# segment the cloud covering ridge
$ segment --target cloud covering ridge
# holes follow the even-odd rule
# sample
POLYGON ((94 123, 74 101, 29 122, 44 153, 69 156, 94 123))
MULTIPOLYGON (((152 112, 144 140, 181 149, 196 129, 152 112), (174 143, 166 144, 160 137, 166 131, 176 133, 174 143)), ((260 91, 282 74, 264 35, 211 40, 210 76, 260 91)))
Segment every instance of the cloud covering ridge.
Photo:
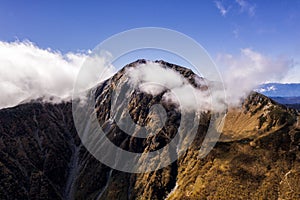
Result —
POLYGON ((0 88, 1 92, 0 107, 14 106, 25 99, 39 97, 43 95, 51 95, 58 96, 63 98, 69 96, 71 91, 72 91, 74 80, 82 64, 87 56, 85 53, 69 53, 63 54, 58 51, 54 51, 50 49, 42 49, 38 47, 33 43, 29 41, 24 41, 6 42, 0 41, 0 88))

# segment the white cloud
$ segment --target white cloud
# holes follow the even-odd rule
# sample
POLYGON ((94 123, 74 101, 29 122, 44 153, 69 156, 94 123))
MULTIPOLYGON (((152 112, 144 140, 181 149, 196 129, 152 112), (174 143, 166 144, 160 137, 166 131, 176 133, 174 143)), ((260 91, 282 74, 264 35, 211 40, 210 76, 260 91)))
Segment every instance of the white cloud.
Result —
POLYGON ((141 64, 136 67, 132 68, 129 68, 126 73, 128 74, 129 78, 129 82, 135 87, 139 87, 141 90, 153 95, 156 95, 160 93, 167 88, 172 88, 181 87, 186 81, 179 73, 169 68, 163 68, 160 64, 149 61, 145 64, 141 64))
POLYGON ((230 7, 226 8, 225 7, 222 3, 221 1, 215 1, 215 4, 218 9, 220 12, 222 16, 226 16, 227 12, 229 11, 230 7))
MULTIPOLYGON (((103 69, 106 65, 108 54, 92 57, 84 53, 71 53, 63 54, 59 52, 48 49, 41 49, 29 41, 19 42, 0 42, 0 88, 1 92, 0 99, 0 108, 16 105, 21 101, 47 95, 57 96, 63 98, 70 96, 73 89, 74 81, 84 60, 87 67, 91 66, 87 73, 83 74, 80 87, 87 88, 92 86, 90 82, 84 82, 87 80, 94 80, 93 84, 99 82, 98 78, 103 69)), ((229 104, 234 105, 238 105, 241 99, 245 97, 248 93, 262 83, 269 82, 300 82, 299 76, 300 71, 297 63, 291 63, 289 59, 281 58, 273 59, 247 48, 241 50, 241 54, 237 56, 226 54, 220 54, 217 59, 218 66, 221 67, 222 75, 225 82, 229 104)), ((148 63, 135 68, 139 70, 127 71, 130 75, 131 81, 143 91, 155 95, 167 89, 172 89, 164 95, 164 100, 176 102, 181 101, 183 107, 190 109, 194 109, 198 108, 207 109, 211 108, 211 98, 209 93, 197 90, 189 84, 185 78, 177 72, 171 69, 161 67, 158 63, 148 62, 148 63), (198 102, 193 101, 195 96, 198 102)), ((212 86, 214 98, 218 99, 219 91, 221 100, 221 91, 212 86)), ((104 78, 108 78, 113 72, 111 69, 104 73, 104 78)), ((200 85, 208 84, 201 79, 194 77, 200 85)), ((220 107, 224 106, 221 102, 220 107)))
POLYGON ((277 82, 284 83, 300 83, 300 63, 298 62, 293 62, 292 65, 292 67, 283 78, 279 81, 277 82))
POLYGON ((268 88, 259 88, 254 91, 256 91, 260 93, 269 92, 270 91, 274 91, 278 89, 273 85, 271 86, 266 87, 268 88))
MULTIPOLYGON (((260 84, 268 82, 276 82, 284 77, 287 73, 291 65, 290 60, 283 58, 272 58, 247 48, 241 50, 240 55, 236 56, 228 54, 220 54, 217 59, 218 66, 220 67, 224 83, 226 96, 226 104, 225 102, 221 84, 213 82, 205 81, 196 77, 193 77, 195 81, 199 86, 208 85, 209 90, 201 90, 193 86, 180 74, 172 69, 163 67, 158 63, 149 62, 137 66, 127 71, 130 83, 144 92, 154 95, 164 92, 163 101, 170 102, 180 105, 181 109, 190 110, 207 110, 222 111, 226 105, 235 106, 240 106, 243 99, 247 97, 251 91, 257 88, 260 84)), ((271 87, 267 90, 274 90, 277 88, 271 87)))
POLYGON ((283 58, 276 58, 276 59, 263 55, 248 48, 246 48, 241 50, 241 54, 239 56, 235 56, 228 54, 220 54, 217 59, 218 66, 220 67, 223 78, 225 84, 227 97, 230 104, 237 105, 239 104, 241 99, 245 98, 248 94, 248 93, 254 89, 259 85, 266 82, 277 82, 283 78, 288 72, 291 66, 290 60, 283 58))
POLYGON ((240 7, 240 12, 244 12, 248 13, 249 16, 254 16, 255 14, 255 5, 251 4, 245 0, 236 0, 236 2, 240 7))
POLYGON ((0 108, 17 105, 20 101, 40 97, 45 95, 47 96, 51 95, 63 98, 70 96, 73 89, 73 84, 80 67, 88 56, 86 53, 72 53, 72 52, 65 54, 49 49, 41 49, 29 41, 4 42, 0 40, 0 88, 1 92, 0 99, 0 108))
MULTIPOLYGON (((224 108, 224 100, 222 104, 212 106, 211 91, 207 90, 201 90, 193 86, 178 72, 172 69, 164 67, 160 63, 156 63, 149 61, 145 64, 141 64, 132 68, 130 68, 125 72, 129 78, 129 83, 136 88, 143 92, 154 95, 157 95, 163 92, 165 92, 162 97, 163 101, 173 103, 178 105, 182 109, 189 111, 193 110, 200 111, 214 110, 219 111, 224 108)), ((193 77, 199 87, 208 84, 203 80, 196 76, 193 77)))
POLYGON ((239 28, 235 28, 232 32, 235 38, 238 39, 239 37, 239 28))
POLYGON ((234 13, 238 12, 241 13, 245 13, 249 15, 251 17, 255 15, 256 7, 256 5, 251 3, 246 0, 235 0, 236 4, 234 4, 230 1, 223 1, 217 0, 213 2, 215 3, 215 5, 219 11, 222 16, 226 16, 231 8, 234 13), (228 6, 225 6, 226 5, 228 6))

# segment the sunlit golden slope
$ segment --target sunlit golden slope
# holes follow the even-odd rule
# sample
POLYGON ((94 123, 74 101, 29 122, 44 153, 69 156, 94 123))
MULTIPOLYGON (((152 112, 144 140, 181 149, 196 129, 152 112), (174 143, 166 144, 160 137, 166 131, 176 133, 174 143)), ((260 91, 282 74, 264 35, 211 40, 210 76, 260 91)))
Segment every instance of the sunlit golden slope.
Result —
POLYGON ((268 98, 258 93, 253 93, 245 101, 241 108, 230 109, 227 115, 221 140, 210 154, 205 158, 198 161, 197 156, 198 148, 195 146, 190 149, 187 154, 178 161, 178 172, 176 186, 166 199, 277 199, 300 199, 300 154, 299 150, 300 140, 300 133, 298 121, 299 116, 295 110, 291 110, 277 104, 268 98))

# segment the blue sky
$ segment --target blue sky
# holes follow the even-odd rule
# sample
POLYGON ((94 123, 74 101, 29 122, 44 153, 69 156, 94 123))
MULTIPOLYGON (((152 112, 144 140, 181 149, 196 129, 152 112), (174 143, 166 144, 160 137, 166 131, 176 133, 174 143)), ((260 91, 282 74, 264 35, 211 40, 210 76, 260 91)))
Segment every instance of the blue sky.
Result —
MULTIPOLYGON (((113 35, 130 29, 144 27, 161 27, 175 30, 185 34, 194 39, 206 49, 216 64, 228 88, 239 93, 253 89, 260 84, 269 82, 290 83, 300 83, 300 0, 279 1, 275 0, 262 0, 258 1, 246 0, 230 0, 200 1, 166 0, 138 1, 134 0, 120 1, 113 0, 91 1, 60 1, 56 0, 46 1, 20 1, 0 0, 0 88, 2 92, 0 100, 0 108, 16 104, 22 100, 39 96, 46 93, 62 97, 70 95, 77 75, 90 50, 94 49, 99 43, 113 35)), ((146 54, 153 56, 159 55, 161 59, 178 64, 182 64, 180 59, 168 60, 171 56, 157 51, 155 55, 147 51, 134 54, 128 54, 132 57, 120 59, 118 65, 122 66, 141 57, 146 54)))
POLYGON ((81 50, 92 49, 100 42, 113 34, 133 28, 148 26, 155 26, 173 29, 184 33, 193 38, 205 47, 212 56, 223 52, 237 54, 241 48, 251 48, 265 54, 274 55, 299 56, 300 52, 300 1, 295 0, 287 1, 273 1, 269 0, 259 1, 191 1, 173 0, 155 1, 109 1, 104 1, 1 1, 0 12, 0 41, 7 41, 22 40, 27 39, 35 43, 42 48, 50 48, 64 52, 81 50), (223 6, 223 13, 220 11, 223 6), (218 10, 217 5, 220 5, 218 10))

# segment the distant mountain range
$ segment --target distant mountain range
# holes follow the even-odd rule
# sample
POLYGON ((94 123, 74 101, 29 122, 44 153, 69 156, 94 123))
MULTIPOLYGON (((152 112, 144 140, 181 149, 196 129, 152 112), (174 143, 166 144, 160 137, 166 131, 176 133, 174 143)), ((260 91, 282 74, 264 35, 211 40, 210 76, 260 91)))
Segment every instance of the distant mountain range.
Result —
POLYGON ((269 97, 300 97, 300 83, 285 84, 277 83, 267 83, 269 84, 264 84, 259 87, 256 91, 265 95, 269 97))
POLYGON ((259 87, 256 91, 265 95, 271 98, 275 101, 279 103, 284 104, 288 106, 293 108, 300 109, 300 84, 298 83, 287 84, 275 83, 267 83, 269 84, 264 84, 259 87))

